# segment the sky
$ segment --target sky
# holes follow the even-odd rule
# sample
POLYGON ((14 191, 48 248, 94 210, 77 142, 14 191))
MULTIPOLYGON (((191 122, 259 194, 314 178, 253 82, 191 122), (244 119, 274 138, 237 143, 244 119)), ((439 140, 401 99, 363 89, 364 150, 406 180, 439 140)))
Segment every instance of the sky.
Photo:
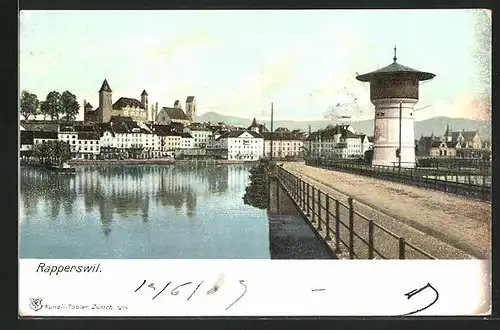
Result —
MULTIPOLYGON (((356 73, 366 73, 391 64, 396 45, 398 63, 437 75, 434 79, 420 85, 420 99, 416 106, 415 120, 421 120, 437 116, 457 117, 475 119, 489 119, 491 111, 491 17, 489 11, 483 10, 250 10, 204 11, 22 11, 20 15, 20 90, 28 90, 43 100, 50 91, 69 91, 76 95, 80 103, 85 99, 96 108, 98 104, 98 91, 105 77, 113 91, 113 103, 121 97, 139 98, 144 88, 149 95, 149 105, 158 102, 159 107, 173 106, 175 100, 180 100, 185 108, 186 96, 196 96, 198 114, 211 112, 247 118, 268 119, 272 102, 276 120, 323 120, 331 107, 339 103, 344 105, 333 115, 350 115, 353 120, 373 118, 373 106, 369 100, 369 84, 355 80, 356 73)), ((77 119, 84 119, 83 106, 77 119)))

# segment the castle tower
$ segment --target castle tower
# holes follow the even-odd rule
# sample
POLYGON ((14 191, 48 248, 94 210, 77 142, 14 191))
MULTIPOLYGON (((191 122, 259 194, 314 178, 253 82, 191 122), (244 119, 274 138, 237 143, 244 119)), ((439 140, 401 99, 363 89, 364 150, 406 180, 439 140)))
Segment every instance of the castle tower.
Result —
POLYGON ((420 71, 398 64, 395 46, 393 63, 376 71, 356 76, 357 80, 370 83, 370 99, 375 108, 374 135, 373 157, 372 164, 376 165, 410 167, 415 167, 414 126, 414 108, 419 98, 419 82, 434 78, 435 74, 420 71))
POLYGON ((97 121, 101 123, 108 122, 110 121, 112 110, 112 91, 106 79, 105 79, 99 91, 99 111, 97 115, 97 121))
POLYGON ((196 101, 194 96, 188 96, 186 100, 186 115, 191 124, 192 123, 196 122, 196 101))
POLYGON ((142 108, 144 108, 147 112, 148 110, 148 95, 146 91, 144 89, 143 92, 141 94, 141 100, 142 108))

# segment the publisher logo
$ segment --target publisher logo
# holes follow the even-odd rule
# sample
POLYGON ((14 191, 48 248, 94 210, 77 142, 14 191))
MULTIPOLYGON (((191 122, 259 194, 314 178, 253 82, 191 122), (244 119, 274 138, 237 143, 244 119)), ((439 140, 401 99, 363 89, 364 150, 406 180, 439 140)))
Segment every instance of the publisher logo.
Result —
POLYGON ((42 303, 42 298, 30 298, 30 303, 29 307, 34 311, 38 311, 43 308, 42 303))

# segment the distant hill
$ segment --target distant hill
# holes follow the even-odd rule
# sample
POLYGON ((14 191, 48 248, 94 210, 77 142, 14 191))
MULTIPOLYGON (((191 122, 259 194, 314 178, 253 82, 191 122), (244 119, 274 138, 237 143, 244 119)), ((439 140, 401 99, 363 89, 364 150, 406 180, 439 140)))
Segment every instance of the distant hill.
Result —
MULTIPOLYGON (((480 135, 484 139, 491 139, 491 121, 482 121, 462 118, 434 117, 429 119, 415 122, 415 138, 418 139, 421 135, 425 136, 429 136, 433 133, 438 136, 443 135, 448 123, 453 131, 460 131, 464 130, 469 131, 478 130, 480 135)), ((308 130, 309 125, 311 125, 311 130, 315 131, 323 128, 330 124, 334 125, 343 123, 352 125, 357 132, 361 132, 369 135, 373 135, 373 120, 351 121, 332 120, 330 121, 286 121, 278 120, 274 122, 274 128, 283 127, 290 129, 300 129, 304 131, 308 130)), ((227 124, 250 126, 251 120, 234 116, 228 116, 213 112, 209 112, 198 116, 197 122, 223 122, 227 124)), ((257 119, 258 123, 264 124, 269 130, 270 126, 270 120, 261 120, 257 119)))

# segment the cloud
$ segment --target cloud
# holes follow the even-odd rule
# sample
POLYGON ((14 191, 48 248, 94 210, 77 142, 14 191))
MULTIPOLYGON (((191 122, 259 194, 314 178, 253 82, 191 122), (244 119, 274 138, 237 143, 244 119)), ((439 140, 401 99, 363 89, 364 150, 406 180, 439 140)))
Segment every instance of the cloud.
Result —
POLYGON ((289 55, 277 56, 272 62, 262 66, 260 70, 255 70, 242 79, 239 83, 228 91, 225 97, 217 99, 214 98, 212 103, 206 104, 206 107, 220 112, 229 113, 233 112, 238 109, 248 109, 249 113, 253 115, 262 112, 264 108, 268 109, 274 97, 291 83, 295 77, 296 62, 294 57, 289 55))
POLYGON ((147 57, 151 59, 156 59, 168 57, 178 51, 182 49, 197 47, 203 44, 209 44, 214 42, 213 36, 206 31, 207 30, 195 30, 188 34, 183 36, 181 36, 165 42, 151 46, 151 48, 147 50, 147 57))
MULTIPOLYGON (((481 95, 468 93, 460 94, 453 102, 438 101, 433 104, 431 111, 428 111, 426 117, 443 116, 455 118, 466 118, 478 120, 491 120, 491 97, 485 94, 481 95)), ((418 117, 423 117, 424 113, 422 116, 417 116, 417 120, 423 120, 418 117)))

